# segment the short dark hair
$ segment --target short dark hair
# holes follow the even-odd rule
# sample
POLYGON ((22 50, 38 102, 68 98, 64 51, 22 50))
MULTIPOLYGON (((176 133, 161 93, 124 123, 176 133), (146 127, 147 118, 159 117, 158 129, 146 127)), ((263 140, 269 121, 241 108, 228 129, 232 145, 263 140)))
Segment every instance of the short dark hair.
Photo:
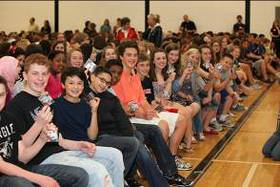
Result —
POLYGON ((120 60, 116 59, 112 59, 110 60, 106 63, 105 68, 109 70, 111 67, 115 65, 120 67, 123 68, 123 66, 120 60))
POLYGON ((130 19, 127 17, 125 17, 121 19, 121 26, 123 26, 127 24, 128 23, 130 23, 130 19))
POLYGON ((110 71, 106 68, 101 66, 100 66, 96 67, 96 68, 92 75, 95 75, 96 76, 102 73, 106 73, 110 75, 112 78, 112 75, 110 71))
POLYGON ((136 41, 127 40, 122 42, 121 42, 118 48, 118 54, 119 56, 123 56, 124 53, 126 48, 133 48, 137 50, 137 53, 139 53, 139 49, 137 44, 136 41))
POLYGON ((71 77, 76 76, 80 78, 84 83, 84 85, 87 81, 87 78, 84 72, 81 68, 73 67, 70 67, 66 68, 63 72, 61 76, 61 80, 62 84, 65 84, 67 77, 71 77))
POLYGON ((49 61, 50 60, 52 60, 57 56, 55 55, 62 54, 64 55, 64 53, 60 51, 51 51, 48 56, 49 61))
POLYGON ((228 58, 233 59, 233 56, 231 54, 227 53, 225 53, 222 58, 223 59, 227 57, 228 58))

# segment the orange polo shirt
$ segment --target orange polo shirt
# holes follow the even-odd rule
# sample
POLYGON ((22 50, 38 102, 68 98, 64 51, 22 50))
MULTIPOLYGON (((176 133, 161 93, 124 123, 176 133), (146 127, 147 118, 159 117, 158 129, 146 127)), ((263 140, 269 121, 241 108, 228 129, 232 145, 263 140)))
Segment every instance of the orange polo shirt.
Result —
POLYGON ((113 89, 120 100, 122 104, 124 104, 126 107, 128 103, 132 101, 136 102, 138 105, 142 105, 146 99, 144 93, 141 83, 140 77, 136 74, 131 74, 131 72, 125 69, 124 69, 119 82, 116 85, 112 86, 113 89))

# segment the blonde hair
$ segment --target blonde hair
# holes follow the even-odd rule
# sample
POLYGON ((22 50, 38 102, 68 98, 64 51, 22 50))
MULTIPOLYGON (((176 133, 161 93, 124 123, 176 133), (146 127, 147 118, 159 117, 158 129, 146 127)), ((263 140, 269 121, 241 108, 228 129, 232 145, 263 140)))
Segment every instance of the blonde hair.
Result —
MULTIPOLYGON (((182 73, 185 69, 187 66, 187 62, 186 62, 189 56, 193 54, 198 54, 200 58, 200 53, 198 49, 196 48, 191 48, 187 50, 182 56, 180 72, 182 75, 182 73)), ((193 63, 193 69, 196 70, 199 66, 200 68, 200 59, 198 63, 193 63)))
POLYGON ((21 48, 25 51, 27 47, 31 44, 29 40, 27 39, 23 39, 19 40, 16 44, 17 47, 21 48))

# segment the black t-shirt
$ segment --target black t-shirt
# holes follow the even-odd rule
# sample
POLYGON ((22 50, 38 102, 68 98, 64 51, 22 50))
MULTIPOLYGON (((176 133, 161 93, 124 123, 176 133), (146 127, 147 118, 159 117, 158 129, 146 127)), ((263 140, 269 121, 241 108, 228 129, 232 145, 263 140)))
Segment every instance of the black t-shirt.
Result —
POLYGON ((183 30, 196 30, 196 27, 194 22, 189 20, 190 21, 185 22, 187 21, 185 21, 181 23, 181 27, 185 29, 183 30))
POLYGON ((20 134, 20 130, 21 132, 20 126, 17 125, 18 123, 17 119, 6 111, 2 111, 1 113, 0 111, 0 154, 1 156, 5 161, 13 164, 23 168, 26 168, 24 164, 18 160, 18 143, 21 139, 20 134))
POLYGON ((152 81, 150 78, 146 77, 141 81, 141 84, 144 91, 145 96, 148 102, 150 103, 154 100, 155 100, 152 81))
POLYGON ((92 89, 88 89, 86 90, 87 96, 90 92, 91 93, 95 96, 100 98, 100 103, 97 111, 98 131, 98 135, 106 134, 120 136, 133 136, 134 132, 133 126, 132 125, 129 120, 128 117, 123 109, 119 100, 116 96, 111 93, 107 91, 106 91, 102 93, 94 93, 92 89))
POLYGON ((272 27, 270 31, 272 34, 278 37, 279 37, 279 33, 280 34, 277 29, 276 27, 272 27))
POLYGON ((233 27, 234 32, 236 32, 240 30, 245 30, 245 26, 246 28, 245 24, 241 23, 235 23, 233 27))
MULTIPOLYGON (((6 110, 16 116, 20 123, 18 124, 22 130, 21 135, 25 134, 32 126, 39 111, 42 106, 41 102, 39 101, 38 97, 32 95, 24 91, 22 91, 14 97, 12 101, 9 104, 6 110)), ((48 157, 53 154, 56 153, 63 151, 63 148, 61 147, 56 143, 51 142, 46 144, 45 144, 43 148, 41 150, 28 164, 33 165, 37 165, 39 164, 48 157)))
POLYGON ((91 121, 91 109, 89 105, 82 99, 79 103, 72 103, 68 101, 62 97, 56 99, 55 102, 52 107, 54 112, 54 116, 53 121, 57 126, 62 134, 64 138, 73 140, 82 141, 80 140, 88 141, 89 139, 87 133, 87 129, 90 125, 91 121))

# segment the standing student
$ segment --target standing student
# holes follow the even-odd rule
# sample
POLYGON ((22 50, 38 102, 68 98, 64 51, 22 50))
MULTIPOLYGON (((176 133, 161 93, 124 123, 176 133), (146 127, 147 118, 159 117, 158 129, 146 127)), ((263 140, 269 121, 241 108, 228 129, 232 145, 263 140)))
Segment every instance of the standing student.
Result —
MULTIPOLYGON (((49 140, 49 138, 46 133, 46 128, 41 132, 39 136, 36 144, 28 145, 27 142, 20 138, 21 129, 20 122, 13 114, 6 111, 5 108, 5 103, 8 91, 7 81, 0 75, 0 125, 1 129, 6 129, 5 132, 1 130, 0 142, 1 146, 0 153, 0 170, 1 174, 0 179, 0 186, 27 187, 39 186, 46 187, 73 186, 78 187, 86 187, 88 184, 88 174, 82 169, 77 167, 54 164, 35 165, 27 166, 26 163, 36 155, 49 140)), ((35 122, 46 127, 45 123, 51 116, 51 114, 47 107, 43 107, 41 111, 38 113, 38 117, 35 122)))

